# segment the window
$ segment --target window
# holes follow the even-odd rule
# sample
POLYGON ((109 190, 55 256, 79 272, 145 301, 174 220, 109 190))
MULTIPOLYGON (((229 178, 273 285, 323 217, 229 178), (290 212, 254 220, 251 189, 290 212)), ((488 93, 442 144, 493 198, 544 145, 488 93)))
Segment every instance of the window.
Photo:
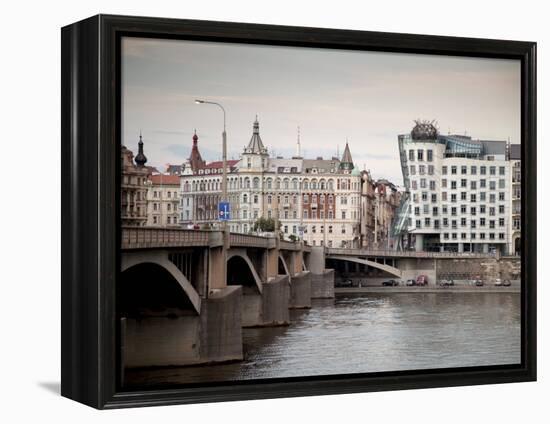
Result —
POLYGON ((452 207, 451 210, 451 214, 452 216, 456 216, 457 212, 457 208, 456 207, 452 207))
POLYGON ((472 180, 471 182, 470 180, 470 189, 472 190, 476 190, 477 188, 477 182, 476 180, 472 180))
POLYGON ((427 161, 431 162, 432 160, 433 162, 433 150, 429 149, 427 151, 427 161))
POLYGON ((472 239, 470 240, 475 240, 476 238, 476 233, 471 233, 470 238, 472 239))
POLYGON ((432 195, 431 193, 431 201, 432 203, 436 203, 437 201, 437 194, 433 193, 432 195))
POLYGON ((496 197, 494 193, 491 193, 489 198, 489 202, 491 203, 495 203, 496 201, 496 197))
POLYGON ((504 189, 505 187, 505 179, 499 179, 499 189, 504 189))
POLYGON ((477 215, 476 214, 476 209, 475 207, 471 207, 470 210, 470 214, 473 216, 477 215))
POLYGON ((447 227, 448 225, 448 218, 443 218, 443 226, 447 227))
POLYGON ((308 210, 304 210, 303 213, 303 217, 304 219, 308 219, 308 210))
POLYGON ((428 173, 429 175, 433 175, 435 171, 434 170, 434 166, 432 165, 428 165, 428 173))
POLYGON ((451 174, 456 175, 457 173, 457 166, 451 166, 451 174))
POLYGON ((475 203, 476 201, 476 194, 471 194, 470 197, 470 202, 475 203))
POLYGON ((423 212, 424 214, 428 214, 429 212, 429 206, 428 204, 424 204, 423 207, 423 212))
POLYGON ((472 229, 476 228, 476 220, 471 220, 471 224, 470 225, 472 229))
POLYGON ((442 199, 443 201, 447 201, 447 192, 442 192, 442 199))
POLYGON ((346 233, 346 229, 345 225, 342 225, 341 229, 341 233, 344 234, 346 233))
POLYGON ((429 184, 430 188, 430 190, 435 190, 436 188, 436 182, 433 180, 431 180, 429 184))
POLYGON ((485 238, 485 233, 480 233, 480 239, 484 240, 485 238))
POLYGON ((415 190, 417 189, 417 182, 416 180, 412 180, 412 189, 415 190))
POLYGON ((416 215, 420 215, 420 209, 419 207, 415 207, 414 210, 414 214, 416 215))
POLYGON ((416 220, 416 228, 420 229, 422 227, 421 220, 416 220))
POLYGON ((426 192, 422 192, 422 201, 427 201, 428 199, 428 193, 426 192))
POLYGON ((465 205, 461 205, 461 214, 466 214, 467 212, 467 206, 465 205))
POLYGON ((495 220, 490 220, 489 223, 489 227, 490 229, 494 229, 495 227, 495 220))
POLYGON ((457 198, 456 194, 452 193, 454 194, 451 194, 451 202, 456 203, 457 199, 457 198))
POLYGON ((448 168, 446 167, 448 166, 443 166, 442 169, 442 175, 447 175, 448 168))
POLYGON ((444 239, 448 239, 449 237, 449 233, 444 233, 443 236, 444 239))
POLYGON ((420 148, 417 152, 417 157, 418 161, 423 161, 423 155, 424 151, 421 149, 420 148))
POLYGON ((447 179, 442 179, 441 184, 442 184, 442 188, 447 188, 447 179))
POLYGON ((443 214, 447 214, 448 211, 447 206, 448 205, 443 205, 442 208, 442 212, 443 214))
POLYGON ((334 226, 330 225, 328 227, 328 232, 331 233, 333 232, 333 227, 334 226))
POLYGON ((467 225, 467 221, 466 218, 461 218, 461 226, 464 227, 467 225))
POLYGON ((465 201, 467 198, 467 192, 461 192, 461 200, 465 201))
POLYGON ((425 166, 423 165, 419 165, 419 175, 425 175, 425 166))
POLYGON ((477 173, 477 166, 471 166, 470 172, 472 175, 476 175, 477 173))
POLYGON ((451 181, 451 189, 456 189, 457 187, 457 182, 455 181, 451 181))
POLYGON ((481 227, 484 227, 486 224, 486 219, 483 217, 481 217, 479 223, 481 227))
POLYGON ((461 166, 461 174, 463 175, 467 174, 467 166, 461 166))
POLYGON ((486 188, 486 179, 481 179, 480 182, 480 188, 486 188))
POLYGON ((499 169, 499 175, 504 176, 505 174, 505 168, 504 166, 500 166, 499 169))
POLYGON ((505 199, 505 193, 503 192, 499 192, 499 201, 504 201, 505 199))
POLYGON ((342 219, 346 219, 346 211, 342 211, 341 213, 342 219))
POLYGON ((425 189, 427 185, 426 184, 426 180, 427 179, 423 178, 421 179, 420 180, 420 187, 423 189, 425 189))
MULTIPOLYGON (((253 198, 253 202, 254 204, 258 204, 258 195, 254 195, 253 198)), ((288 196, 285 196, 285 203, 288 203, 288 196)))
POLYGON ((461 179, 461 188, 466 188, 467 186, 467 180, 465 179, 461 179))
POLYGON ((494 166, 490 166, 490 175, 496 175, 496 167, 494 166))
POLYGON ((467 237, 466 233, 461 233, 461 239, 466 239, 467 237))
POLYGON ((491 181, 490 180, 489 185, 490 190, 496 190, 496 183, 495 181, 491 181))
POLYGON ((432 214, 433 216, 437 216, 438 214, 438 207, 433 207, 432 210, 432 214))
POLYGON ((504 214, 505 210, 505 209, 504 205, 499 205, 499 214, 504 214))
POLYGON ((415 159, 414 150, 410 149, 412 150, 409 150, 409 161, 414 161, 415 159))
POLYGON ((486 166, 480 166, 480 175, 486 175, 486 166))

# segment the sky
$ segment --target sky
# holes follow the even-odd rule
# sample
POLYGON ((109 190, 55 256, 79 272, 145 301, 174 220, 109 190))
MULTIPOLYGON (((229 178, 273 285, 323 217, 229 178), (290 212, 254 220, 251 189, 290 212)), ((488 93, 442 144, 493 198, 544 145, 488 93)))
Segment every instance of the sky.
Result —
POLYGON ((416 119, 435 120, 441 133, 465 134, 477 139, 509 140, 520 144, 520 62, 513 60, 287 47, 124 37, 122 44, 122 143, 135 152, 141 130, 148 164, 164 170, 166 164, 181 164, 189 155, 195 128, 199 139, 199 150, 206 161, 221 159, 222 111, 214 105, 194 104, 197 98, 221 103, 226 110, 228 159, 237 159, 251 137, 253 120, 258 116, 261 138, 272 155, 289 157, 295 154, 298 126, 303 157, 310 158, 341 155, 347 140, 356 168, 369 170, 374 179, 386 178, 401 186, 402 180, 398 151, 397 135, 410 132, 416 119))

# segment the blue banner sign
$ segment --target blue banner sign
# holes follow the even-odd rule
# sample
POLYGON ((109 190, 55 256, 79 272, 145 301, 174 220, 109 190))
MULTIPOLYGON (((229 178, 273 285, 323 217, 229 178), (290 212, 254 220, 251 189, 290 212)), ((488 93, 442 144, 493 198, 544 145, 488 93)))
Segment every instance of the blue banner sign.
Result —
POLYGON ((230 206, 229 202, 219 202, 218 207, 218 219, 221 221, 226 221, 230 219, 230 206))

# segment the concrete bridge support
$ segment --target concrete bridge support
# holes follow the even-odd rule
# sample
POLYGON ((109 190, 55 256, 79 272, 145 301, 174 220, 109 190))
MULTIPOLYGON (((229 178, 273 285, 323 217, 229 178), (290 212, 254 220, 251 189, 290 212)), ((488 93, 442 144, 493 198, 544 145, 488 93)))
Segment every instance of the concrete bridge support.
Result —
POLYGON ((291 279, 290 286, 290 301, 289 308, 311 308, 311 273, 308 271, 302 271, 289 278, 291 279))
POLYGON ((309 255, 309 265, 311 273, 311 298, 334 298, 334 270, 330 269, 325 269, 325 256, 323 247, 312 247, 311 253, 309 255))

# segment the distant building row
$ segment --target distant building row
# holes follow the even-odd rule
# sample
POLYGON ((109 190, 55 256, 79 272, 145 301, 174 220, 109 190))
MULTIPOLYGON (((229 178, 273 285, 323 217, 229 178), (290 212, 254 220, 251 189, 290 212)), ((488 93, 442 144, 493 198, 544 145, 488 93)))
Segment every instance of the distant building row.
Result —
MULTIPOLYGON (((373 181, 369 171, 360 171, 355 167, 347 142, 342 157, 306 159, 302 157, 299 137, 296 144, 296 154, 292 158, 270 157, 260 136, 258 120, 253 123, 252 135, 239 160, 227 160, 227 200, 230 204, 231 218, 228 223, 230 231, 245 233, 252 231, 255 222, 262 217, 280 222, 280 229, 285 238, 299 238, 311 245, 324 245, 332 247, 361 247, 375 249, 404 249, 424 251, 488 252, 497 250, 503 254, 520 253, 521 173, 520 146, 500 141, 475 140, 470 137, 458 135, 440 135, 433 124, 419 121, 410 133, 398 136, 398 140, 405 191, 386 180, 373 181)), ((180 166, 171 165, 164 174, 146 166, 141 134, 136 157, 126 148, 122 147, 122 225, 185 227, 189 228, 218 226, 218 204, 222 199, 222 161, 207 163, 200 154, 197 133, 193 137, 189 158, 180 166)))
MULTIPOLYGON (((311 245, 323 245, 335 247, 364 247, 386 249, 394 247, 391 238, 391 227, 401 194, 395 185, 386 180, 374 181, 368 171, 360 171, 355 167, 347 142, 342 157, 306 159, 301 156, 299 138, 296 147, 296 155, 289 159, 269 157, 260 135, 258 120, 253 123, 252 136, 240 159, 227 161, 228 196, 232 216, 228 223, 231 232, 249 233, 260 217, 278 220, 284 237, 303 239, 311 245)), ((222 195, 222 161, 207 163, 203 160, 198 147, 198 137, 195 133, 189 157, 181 167, 170 166, 168 174, 156 174, 142 162, 143 144, 140 136, 137 159, 133 160, 131 152, 123 146, 123 208, 122 213, 123 225, 172 226, 190 227, 218 225, 217 207, 222 195), (140 179, 141 187, 134 182, 140 179)))

